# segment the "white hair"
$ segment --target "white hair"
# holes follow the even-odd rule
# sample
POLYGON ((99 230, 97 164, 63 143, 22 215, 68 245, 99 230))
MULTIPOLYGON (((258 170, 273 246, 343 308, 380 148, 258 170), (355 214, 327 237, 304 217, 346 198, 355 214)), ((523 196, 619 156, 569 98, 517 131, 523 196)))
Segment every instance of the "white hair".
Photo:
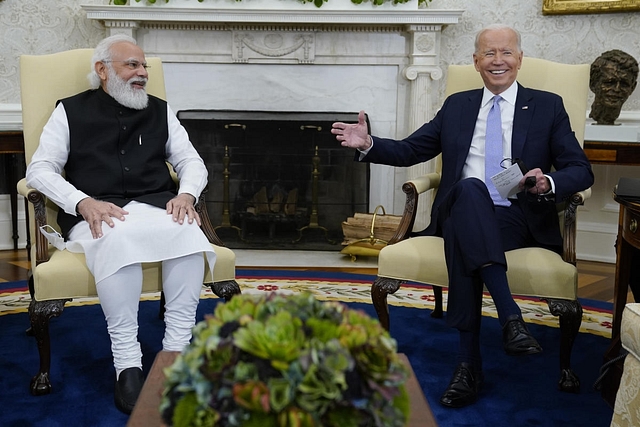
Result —
POLYGON ((475 43, 475 53, 479 53, 479 43, 481 35, 485 32, 491 30, 509 30, 513 31, 516 36, 517 40, 517 46, 518 52, 522 52, 521 41, 521 34, 514 28, 508 25, 504 24, 500 24, 496 23, 497 24, 491 24, 483 28, 476 34, 475 43))
MULTIPOLYGON (((111 49, 113 45, 122 42, 128 42, 137 45, 136 39, 124 34, 116 34, 102 40, 96 47, 93 54, 91 62, 91 70, 87 77, 89 81, 91 88, 96 89, 100 87, 101 81, 99 76, 95 70, 95 63, 102 61, 110 61, 112 57, 111 49)), ((111 66, 107 64, 107 66, 111 66)))

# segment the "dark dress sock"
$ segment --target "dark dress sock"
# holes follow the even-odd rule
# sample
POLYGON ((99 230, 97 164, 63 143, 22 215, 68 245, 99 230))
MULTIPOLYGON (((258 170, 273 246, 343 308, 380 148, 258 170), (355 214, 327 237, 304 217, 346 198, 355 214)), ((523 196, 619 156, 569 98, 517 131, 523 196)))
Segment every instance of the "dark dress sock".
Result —
POLYGON ((480 269, 480 275, 494 302, 497 310, 500 324, 503 326, 511 316, 517 316, 521 318, 521 311, 519 307, 515 302, 511 294, 508 284, 506 273, 506 267, 500 264, 491 264, 480 269))
POLYGON ((467 331, 460 331, 460 345, 458 357, 458 363, 466 362, 472 365, 476 370, 481 371, 482 369, 482 361, 480 349, 480 339, 479 332, 467 331))

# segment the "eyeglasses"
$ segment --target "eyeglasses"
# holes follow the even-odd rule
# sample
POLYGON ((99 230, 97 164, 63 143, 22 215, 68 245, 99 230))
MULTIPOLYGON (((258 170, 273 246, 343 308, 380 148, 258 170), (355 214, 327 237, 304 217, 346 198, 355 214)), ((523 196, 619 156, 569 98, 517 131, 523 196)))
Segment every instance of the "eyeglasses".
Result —
POLYGON ((525 173, 528 172, 528 169, 522 160, 518 158, 504 158, 500 163, 500 167, 504 169, 506 169, 516 164, 519 166, 523 174, 527 174, 525 173))
POLYGON ((100 62, 107 63, 116 62, 121 63, 126 67, 130 69, 131 70, 136 70, 141 66, 146 70, 151 67, 145 62, 140 62, 135 60, 121 61, 108 60, 104 60, 100 62))

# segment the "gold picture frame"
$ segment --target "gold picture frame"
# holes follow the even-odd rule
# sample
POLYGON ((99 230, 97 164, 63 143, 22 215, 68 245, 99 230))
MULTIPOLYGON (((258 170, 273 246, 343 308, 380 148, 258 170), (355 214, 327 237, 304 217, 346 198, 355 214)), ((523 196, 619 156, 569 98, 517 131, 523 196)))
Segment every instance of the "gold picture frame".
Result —
POLYGON ((543 15, 564 14, 581 14, 608 13, 640 11, 640 0, 544 0, 542 11, 543 15))

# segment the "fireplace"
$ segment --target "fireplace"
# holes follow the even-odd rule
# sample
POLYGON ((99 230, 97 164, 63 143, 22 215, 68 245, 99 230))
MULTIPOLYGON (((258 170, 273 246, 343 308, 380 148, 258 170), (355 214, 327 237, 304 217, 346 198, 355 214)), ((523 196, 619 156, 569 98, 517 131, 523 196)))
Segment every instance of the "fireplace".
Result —
MULTIPOLYGON (((194 7, 182 7, 175 1, 144 7, 101 5, 82 5, 88 18, 100 21, 107 28, 107 35, 123 33, 133 36, 148 55, 162 58, 168 102, 174 111, 215 110, 278 112, 356 112, 363 109, 372 117, 371 130, 374 135, 403 138, 432 118, 440 101, 439 85, 434 82, 443 76, 439 57, 441 32, 448 25, 456 24, 464 11, 438 9, 430 7, 411 10, 398 8, 380 9, 365 1, 353 10, 329 10, 332 4, 349 5, 348 1, 331 1, 318 8, 312 5, 295 5, 288 9, 286 1, 272 0, 273 8, 266 6, 252 11, 250 1, 233 4, 228 8, 216 8, 213 2, 190 2, 194 7)), ((404 206, 403 183, 408 179, 434 170, 433 161, 408 168, 396 168, 378 165, 370 165, 366 212, 372 212, 377 205, 383 205, 388 214, 401 214, 404 206)), ((334 152, 320 145, 318 158, 320 173, 326 173, 326 163, 341 151, 347 157, 353 153, 336 145, 334 152)), ((425 227, 429 217, 430 194, 420 199, 416 229, 425 227)), ((213 200, 210 211, 220 221, 221 202, 213 200)), ((312 144, 307 144, 304 164, 309 168, 309 157, 313 159, 312 144)), ((223 180, 218 169, 210 179, 214 186, 223 180)), ((317 222, 322 226, 330 209, 323 208, 317 222)), ((238 149, 234 148, 230 154, 231 165, 239 157, 238 149)), ((223 147, 217 147, 216 157, 223 156, 223 147)), ((309 202, 309 178, 304 201, 309 202)), ((349 159, 351 171, 356 166, 349 159)), ((218 229, 222 233, 235 231, 218 229)), ((324 191, 320 182, 319 193, 324 191)), ((277 224, 273 233, 278 234, 277 224)))
POLYGON ((189 133, 191 140, 205 162, 209 171, 209 183, 207 195, 207 210, 214 226, 227 246, 234 248, 335 250, 342 239, 342 222, 355 213, 368 211, 368 186, 369 164, 354 162, 354 152, 341 146, 330 132, 331 124, 336 121, 357 122, 357 113, 239 111, 221 110, 186 110, 178 112, 178 118, 189 133))

